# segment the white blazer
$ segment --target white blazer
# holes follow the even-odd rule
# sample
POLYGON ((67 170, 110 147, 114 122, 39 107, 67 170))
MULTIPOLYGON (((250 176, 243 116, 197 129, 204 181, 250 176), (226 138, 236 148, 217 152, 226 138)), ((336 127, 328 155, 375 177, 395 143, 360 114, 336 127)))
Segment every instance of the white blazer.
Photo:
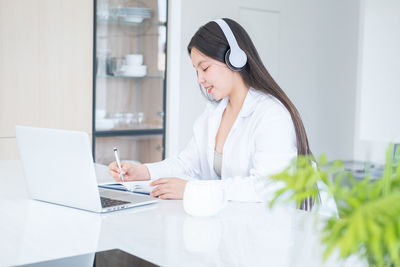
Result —
POLYGON ((210 102, 203 113, 196 121, 193 128, 194 134, 186 148, 176 157, 168 158, 161 162, 146 164, 152 179, 167 177, 177 177, 187 179, 220 180, 224 188, 228 200, 245 201, 268 201, 272 199, 272 194, 279 186, 267 177, 284 169, 297 154, 295 129, 291 117, 287 109, 275 98, 252 88, 250 88, 240 111, 224 144, 221 175, 221 179, 217 176, 213 167, 215 140, 222 116, 229 99, 225 98, 216 104, 210 102))

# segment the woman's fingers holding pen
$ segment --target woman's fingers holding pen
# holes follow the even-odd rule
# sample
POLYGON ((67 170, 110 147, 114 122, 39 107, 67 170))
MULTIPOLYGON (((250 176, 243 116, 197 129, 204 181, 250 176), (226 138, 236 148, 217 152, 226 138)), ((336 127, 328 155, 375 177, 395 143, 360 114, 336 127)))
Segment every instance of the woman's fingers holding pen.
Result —
POLYGON ((129 162, 121 162, 121 171, 118 166, 118 165, 115 161, 109 164, 109 173, 111 174, 115 181, 120 182, 121 182, 120 172, 124 175, 124 181, 146 180, 150 180, 150 175, 146 165, 143 164, 135 165, 129 162))
POLYGON ((108 166, 110 175, 116 180, 119 179, 119 169, 116 162, 115 161, 111 163, 108 166))
POLYGON ((125 175, 127 173, 130 163, 122 162, 121 165, 121 170, 120 170, 116 161, 114 161, 108 165, 110 174, 116 181, 121 182, 120 172, 121 173, 125 175))
POLYGON ((127 162, 121 162, 121 173, 126 176, 128 176, 128 173, 129 169, 133 167, 133 165, 127 162))

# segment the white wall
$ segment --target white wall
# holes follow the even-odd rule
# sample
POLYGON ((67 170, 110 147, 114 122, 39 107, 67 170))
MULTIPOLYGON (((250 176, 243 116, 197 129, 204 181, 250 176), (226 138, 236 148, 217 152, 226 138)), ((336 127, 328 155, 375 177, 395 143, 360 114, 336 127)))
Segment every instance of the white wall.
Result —
POLYGON ((394 0, 384 0, 380 1, 368 0, 362 1, 361 13, 362 15, 360 20, 361 30, 359 48, 360 59, 359 62, 359 84, 357 94, 357 108, 356 113, 357 119, 354 150, 354 158, 361 160, 370 160, 374 162, 383 162, 386 148, 389 142, 395 142, 400 143, 400 64, 400 1, 394 0))
POLYGON ((302 115, 308 135, 312 151, 316 155, 326 153, 330 159, 337 158, 348 159, 352 157, 354 122, 354 108, 356 83, 358 20, 358 1, 297 1, 284 1, 282 24, 282 50, 279 83, 295 104, 302 115))
MULTIPOLYGON (((352 158, 353 152, 355 101, 357 81, 357 57, 359 9, 359 1, 338 0, 334 1, 309 0, 305 1, 290 0, 278 1, 239 1, 212 1, 208 0, 200 1, 189 0, 181 1, 170 0, 170 31, 177 30, 181 32, 179 51, 174 58, 169 57, 169 75, 179 75, 174 84, 169 84, 169 95, 179 95, 179 97, 169 98, 169 105, 174 105, 174 112, 168 113, 168 121, 180 121, 177 125, 167 128, 167 138, 174 146, 167 144, 167 155, 176 155, 186 144, 192 135, 192 126, 195 119, 202 112, 205 103, 196 84, 195 72, 186 51, 186 47, 191 37, 200 26, 215 18, 222 17, 229 17, 239 21, 247 29, 268 69, 295 104, 302 115, 309 137, 312 150, 317 155, 325 153, 331 158, 352 158), (272 18, 268 24, 264 18, 266 25, 258 25, 248 19, 248 10, 265 12, 272 18), (180 16, 182 25, 174 28, 171 22, 176 16, 180 16), (270 40, 272 35, 278 36, 275 44, 268 46, 266 40, 270 40)), ((175 47, 169 46, 169 52, 174 51, 175 47)))

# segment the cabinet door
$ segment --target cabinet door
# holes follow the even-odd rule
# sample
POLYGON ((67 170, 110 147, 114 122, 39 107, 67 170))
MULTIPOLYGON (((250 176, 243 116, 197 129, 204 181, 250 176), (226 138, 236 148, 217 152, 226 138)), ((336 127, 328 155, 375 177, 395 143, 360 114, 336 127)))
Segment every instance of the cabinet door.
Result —
POLYGON ((0 6, 0 159, 19 159, 15 136, 15 124, 23 125, 84 131, 92 134, 92 74, 93 2, 89 1, 41 0, 19 1, 13 1, 1 0, 0 6))
POLYGON ((94 87, 94 103, 95 107, 94 118, 94 148, 96 161, 106 160, 99 154, 104 150, 109 150, 112 143, 116 146, 119 141, 124 140, 123 145, 129 153, 132 160, 147 161, 157 161, 163 159, 163 152, 165 105, 165 89, 166 15, 167 8, 166 1, 153 0, 139 1, 126 1, 98 0, 96 6, 96 28, 95 47, 96 55, 94 67, 95 78, 94 87), (160 152, 144 154, 141 149, 145 141, 140 137, 140 142, 129 137, 146 135, 152 133, 155 138, 145 137, 146 140, 154 139, 162 141, 158 143, 160 152))

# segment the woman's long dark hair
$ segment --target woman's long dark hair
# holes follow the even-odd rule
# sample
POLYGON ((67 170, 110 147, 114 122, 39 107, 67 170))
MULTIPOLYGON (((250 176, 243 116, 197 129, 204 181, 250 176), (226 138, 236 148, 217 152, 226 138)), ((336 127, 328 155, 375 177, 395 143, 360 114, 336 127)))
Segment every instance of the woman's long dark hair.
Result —
MULTIPOLYGON (((312 155, 304 126, 299 113, 294 105, 268 72, 263 63, 251 39, 243 27, 233 20, 226 18, 222 19, 229 25, 236 39, 239 46, 247 55, 247 62, 243 70, 239 71, 244 83, 248 86, 273 96, 281 102, 290 113, 294 126, 296 135, 297 151, 298 155, 312 155)), ((205 55, 221 62, 225 63, 225 54, 230 47, 223 32, 216 22, 212 21, 199 28, 192 38, 187 48, 190 56, 192 48, 195 48, 205 55)), ((313 202, 302 203, 302 208, 309 209, 313 202)))

